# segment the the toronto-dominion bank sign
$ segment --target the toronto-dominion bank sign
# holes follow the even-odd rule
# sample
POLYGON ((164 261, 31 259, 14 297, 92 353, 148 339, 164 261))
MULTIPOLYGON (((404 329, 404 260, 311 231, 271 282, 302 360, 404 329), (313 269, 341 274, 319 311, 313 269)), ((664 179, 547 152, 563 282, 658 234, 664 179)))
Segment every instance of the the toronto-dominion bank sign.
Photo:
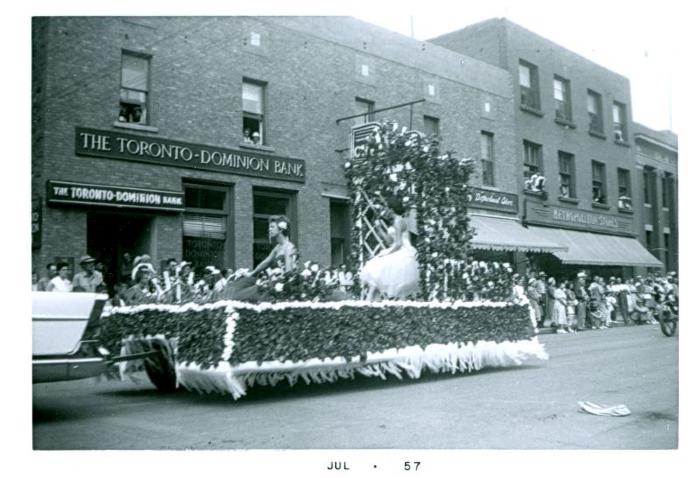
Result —
POLYGON ((75 150, 77 155, 150 163, 161 165, 191 168, 299 182, 305 182, 305 161, 300 159, 276 156, 263 153, 188 143, 161 138, 124 134, 112 131, 99 130, 77 127, 75 138, 75 150))

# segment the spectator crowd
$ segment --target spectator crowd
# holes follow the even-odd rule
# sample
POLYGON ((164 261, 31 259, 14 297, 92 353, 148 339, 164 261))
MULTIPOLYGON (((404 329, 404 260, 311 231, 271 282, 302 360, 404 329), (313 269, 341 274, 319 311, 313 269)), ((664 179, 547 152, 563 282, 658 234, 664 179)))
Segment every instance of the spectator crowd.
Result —
MULTIPOLYGON (((157 271, 148 255, 138 256, 132 260, 129 254, 124 254, 118 280, 113 288, 110 306, 121 306, 154 303, 174 304, 195 303, 207 303, 226 298, 225 290, 228 284, 250 274, 247 269, 234 270, 229 268, 223 270, 211 265, 197 270, 197 276, 192 263, 171 258, 166 261, 163 270, 157 271)), ((46 275, 40 279, 34 272, 32 282, 32 289, 38 291, 63 292, 108 292, 101 265, 90 255, 81 256, 79 263, 81 270, 70 278, 70 263, 51 263, 46 266, 46 275)), ((342 267, 333 270, 323 269, 318 280, 342 293, 343 298, 350 297, 346 292, 354 285, 354 275, 342 267)), ((257 280, 258 284, 267 285, 270 279, 275 280, 282 270, 274 268, 268 268, 266 277, 257 280)), ((318 277, 320 268, 307 262, 300 274, 306 278, 310 267, 318 277)))
POLYGON ((616 323, 623 324, 656 324, 663 307, 667 301, 678 302, 678 279, 675 272, 670 272, 666 275, 652 274, 625 279, 614 277, 589 276, 583 272, 578 273, 575 280, 558 280, 553 277, 549 277, 543 272, 531 272, 523 276, 514 276, 513 296, 529 301, 533 324, 537 328, 551 326, 558 333, 574 333, 586 329, 605 329, 616 323))
MULTIPOLYGON (((678 278, 674 271, 666 275, 654 274, 632 278, 589 276, 583 272, 578 273, 574 280, 558 279, 543 272, 530 271, 524 274, 513 274, 508 264, 488 263, 475 263, 475 269, 469 273, 470 281, 478 290, 470 300, 503 300, 508 293, 508 283, 512 281, 512 292, 508 300, 529 304, 532 323, 536 330, 548 326, 558 333, 574 333, 587 329, 607 329, 613 324, 655 324, 667 300, 678 302, 678 278), (503 291, 499 292, 498 284, 503 284, 503 291)), ((113 288, 110 306, 121 306, 151 303, 179 304, 212 302, 226 297, 225 291, 228 284, 248 275, 248 270, 219 269, 211 265, 197 270, 197 277, 191 262, 167 259, 163 270, 157 271, 148 255, 141 255, 132 260, 129 254, 124 254, 118 279, 113 288)), ((79 259, 80 271, 71 278, 69 263, 49 263, 44 277, 33 274, 32 290, 64 292, 108 292, 101 264, 88 254, 79 259)), ((306 263, 299 271, 299 278, 310 281, 311 288, 297 288, 301 292, 308 290, 310 294, 319 289, 313 285, 318 282, 327 290, 332 288, 333 294, 325 294, 330 300, 357 296, 357 276, 343 266, 337 269, 323 269, 315 264, 306 263)), ((257 281, 258 285, 267 286, 271 293, 269 297, 285 297, 276 293, 284 286, 274 277, 282 270, 267 269, 267 277, 257 281)))

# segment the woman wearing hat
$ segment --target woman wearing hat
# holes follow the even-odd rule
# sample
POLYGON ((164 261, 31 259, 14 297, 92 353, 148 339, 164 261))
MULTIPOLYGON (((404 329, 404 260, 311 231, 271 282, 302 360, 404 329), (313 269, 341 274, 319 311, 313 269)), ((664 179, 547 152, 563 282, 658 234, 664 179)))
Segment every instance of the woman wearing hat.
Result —
POLYGON ((135 283, 126 292, 124 299, 127 305, 134 305, 158 302, 158 293, 151 292, 150 285, 151 287, 152 274, 151 269, 146 264, 136 265, 132 273, 135 283))

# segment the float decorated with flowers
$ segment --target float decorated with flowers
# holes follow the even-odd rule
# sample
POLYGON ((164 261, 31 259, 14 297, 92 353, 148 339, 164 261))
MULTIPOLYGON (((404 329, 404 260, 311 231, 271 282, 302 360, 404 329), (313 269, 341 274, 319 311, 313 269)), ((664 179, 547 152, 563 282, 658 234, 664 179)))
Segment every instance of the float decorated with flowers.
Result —
MULTIPOLYGON (((272 268, 256 283, 264 300, 256 303, 226 300, 203 304, 165 305, 153 304, 113 308, 102 317, 98 334, 104 346, 123 355, 151 354, 144 359, 146 371, 154 384, 163 389, 180 387, 204 393, 227 393, 238 399, 253 385, 274 385, 280 382, 328 382, 360 375, 384 378, 388 376, 419 378, 423 372, 442 373, 470 372, 484 367, 521 365, 527 359, 547 359, 547 354, 535 335, 527 300, 512 295, 513 271, 509 264, 471 261, 469 218, 465 199, 474 162, 450 153, 440 154, 438 140, 399 127, 394 122, 373 125, 362 147, 355 150, 345 166, 349 192, 353 200, 353 240, 352 263, 343 271, 331 271, 309 261, 290 272, 272 268), (381 230, 385 196, 398 196, 411 212, 411 229, 420 275, 420 288, 407 300, 363 301, 356 271, 383 248, 381 230)), ((127 373, 131 365, 121 364, 122 372, 127 373)))

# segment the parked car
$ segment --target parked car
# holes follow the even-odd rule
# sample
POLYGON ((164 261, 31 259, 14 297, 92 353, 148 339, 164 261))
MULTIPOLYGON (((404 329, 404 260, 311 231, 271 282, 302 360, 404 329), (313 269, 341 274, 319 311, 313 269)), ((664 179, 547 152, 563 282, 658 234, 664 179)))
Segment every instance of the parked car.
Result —
POLYGON ((84 293, 32 292, 32 363, 33 383, 80 379, 101 374, 107 370, 108 362, 108 352, 87 336, 88 325, 98 321, 108 297, 106 294, 84 293))

